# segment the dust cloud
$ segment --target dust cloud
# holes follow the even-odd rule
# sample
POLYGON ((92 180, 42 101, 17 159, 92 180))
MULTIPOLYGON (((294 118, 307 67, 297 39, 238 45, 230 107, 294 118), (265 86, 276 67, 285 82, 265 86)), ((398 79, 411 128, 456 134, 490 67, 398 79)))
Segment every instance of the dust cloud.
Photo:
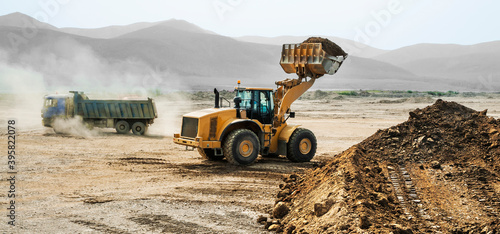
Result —
POLYGON ((16 126, 18 130, 30 130, 42 128, 41 121, 41 110, 43 102, 42 98, 45 91, 45 86, 43 80, 43 76, 38 72, 18 66, 5 64, 0 62, 0 85, 1 89, 0 98, 0 107, 2 110, 0 116, 0 123, 3 127, 5 122, 11 119, 16 120, 16 126))
MULTIPOLYGON (((41 112, 44 96, 50 94, 65 94, 71 91, 83 91, 92 99, 105 98, 103 99, 144 98, 151 97, 156 101, 159 117, 149 129, 150 134, 171 136, 175 129, 180 127, 180 116, 187 107, 191 106, 190 99, 170 94, 180 90, 190 90, 189 84, 185 84, 182 76, 174 73, 167 67, 156 67, 134 58, 110 59, 103 58, 90 47, 69 38, 62 38, 48 48, 43 46, 33 47, 19 54, 10 54, 5 50, 0 50, 0 106, 3 110, 1 115, 0 124, 10 119, 17 119, 21 130, 35 130, 44 128, 41 123, 41 112)), ((86 138, 94 134, 83 133, 86 138)))
POLYGON ((187 95, 177 92, 159 97, 155 99, 155 103, 157 108, 158 113, 158 117, 155 121, 149 128, 147 134, 152 135, 173 136, 174 133, 179 133, 180 131, 182 120, 182 115, 189 112, 193 109, 193 105, 191 99, 187 95))
POLYGON ((78 116, 77 117, 65 119, 59 118, 54 120, 53 127, 54 131, 59 134, 66 134, 74 136, 86 138, 90 138, 94 136, 98 136, 100 132, 96 129, 92 129, 92 127, 84 123, 82 118, 78 116))

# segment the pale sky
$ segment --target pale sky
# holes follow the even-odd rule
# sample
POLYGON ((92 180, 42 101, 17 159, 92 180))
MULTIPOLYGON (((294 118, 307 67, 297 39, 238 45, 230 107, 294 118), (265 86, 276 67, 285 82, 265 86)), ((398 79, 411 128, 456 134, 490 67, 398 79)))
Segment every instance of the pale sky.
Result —
POLYGON ((335 0, 180 0, 144 0, 140 1, 108 0, 33 0, 27 1, 1 0, 0 15, 16 12, 21 12, 58 27, 98 28, 113 25, 125 25, 138 22, 153 22, 171 19, 182 19, 219 34, 227 36, 244 36, 248 35, 272 37, 285 35, 302 36, 322 35, 327 36, 335 36, 362 42, 381 49, 393 49, 419 43, 438 43, 473 44, 490 41, 500 40, 500 30, 497 24, 500 20, 500 1, 488 0, 479 1, 463 0, 348 0, 341 1, 335 0))

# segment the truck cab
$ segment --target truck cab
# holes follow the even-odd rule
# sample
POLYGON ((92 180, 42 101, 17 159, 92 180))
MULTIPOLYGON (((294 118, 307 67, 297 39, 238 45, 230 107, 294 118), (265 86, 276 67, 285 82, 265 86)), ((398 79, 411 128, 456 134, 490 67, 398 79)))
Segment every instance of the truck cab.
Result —
POLYGON ((54 119, 57 118, 65 118, 69 117, 71 110, 72 112, 73 99, 73 95, 67 94, 55 94, 51 95, 46 95, 44 98, 44 104, 42 108, 41 113, 43 125, 47 127, 51 127, 54 119))

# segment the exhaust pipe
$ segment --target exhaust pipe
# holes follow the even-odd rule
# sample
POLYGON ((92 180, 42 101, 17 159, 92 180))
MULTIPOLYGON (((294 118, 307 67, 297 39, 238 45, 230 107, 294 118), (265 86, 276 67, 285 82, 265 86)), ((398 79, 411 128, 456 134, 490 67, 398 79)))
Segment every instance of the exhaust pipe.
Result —
POLYGON ((220 100, 219 96, 219 93, 217 89, 215 87, 214 89, 215 99, 215 103, 214 108, 220 108, 219 103, 219 98, 220 100))

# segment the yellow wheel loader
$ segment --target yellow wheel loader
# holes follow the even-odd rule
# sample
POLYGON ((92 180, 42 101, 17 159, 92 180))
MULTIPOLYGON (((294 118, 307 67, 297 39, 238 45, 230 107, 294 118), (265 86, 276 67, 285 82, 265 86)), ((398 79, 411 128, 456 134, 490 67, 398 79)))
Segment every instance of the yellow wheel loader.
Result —
POLYGON ((225 108, 221 107, 222 100, 219 96, 218 90, 214 89, 215 97, 215 104, 214 108, 200 110, 183 115, 181 134, 174 134, 173 143, 196 148, 202 157, 208 160, 221 160, 225 157, 231 164, 242 165, 249 165, 256 161, 259 154, 263 156, 272 156, 283 155, 293 162, 309 162, 316 154, 317 140, 312 132, 297 125, 287 125, 287 119, 295 117, 295 113, 290 111, 290 105, 313 85, 316 79, 326 74, 334 75, 348 55, 340 49, 341 53, 336 55, 329 54, 322 48, 326 47, 330 48, 333 43, 325 39, 322 43, 284 44, 280 64, 286 73, 296 73, 299 77, 275 82, 277 89, 265 88, 242 88, 238 80, 238 86, 235 90, 234 107, 225 108))

